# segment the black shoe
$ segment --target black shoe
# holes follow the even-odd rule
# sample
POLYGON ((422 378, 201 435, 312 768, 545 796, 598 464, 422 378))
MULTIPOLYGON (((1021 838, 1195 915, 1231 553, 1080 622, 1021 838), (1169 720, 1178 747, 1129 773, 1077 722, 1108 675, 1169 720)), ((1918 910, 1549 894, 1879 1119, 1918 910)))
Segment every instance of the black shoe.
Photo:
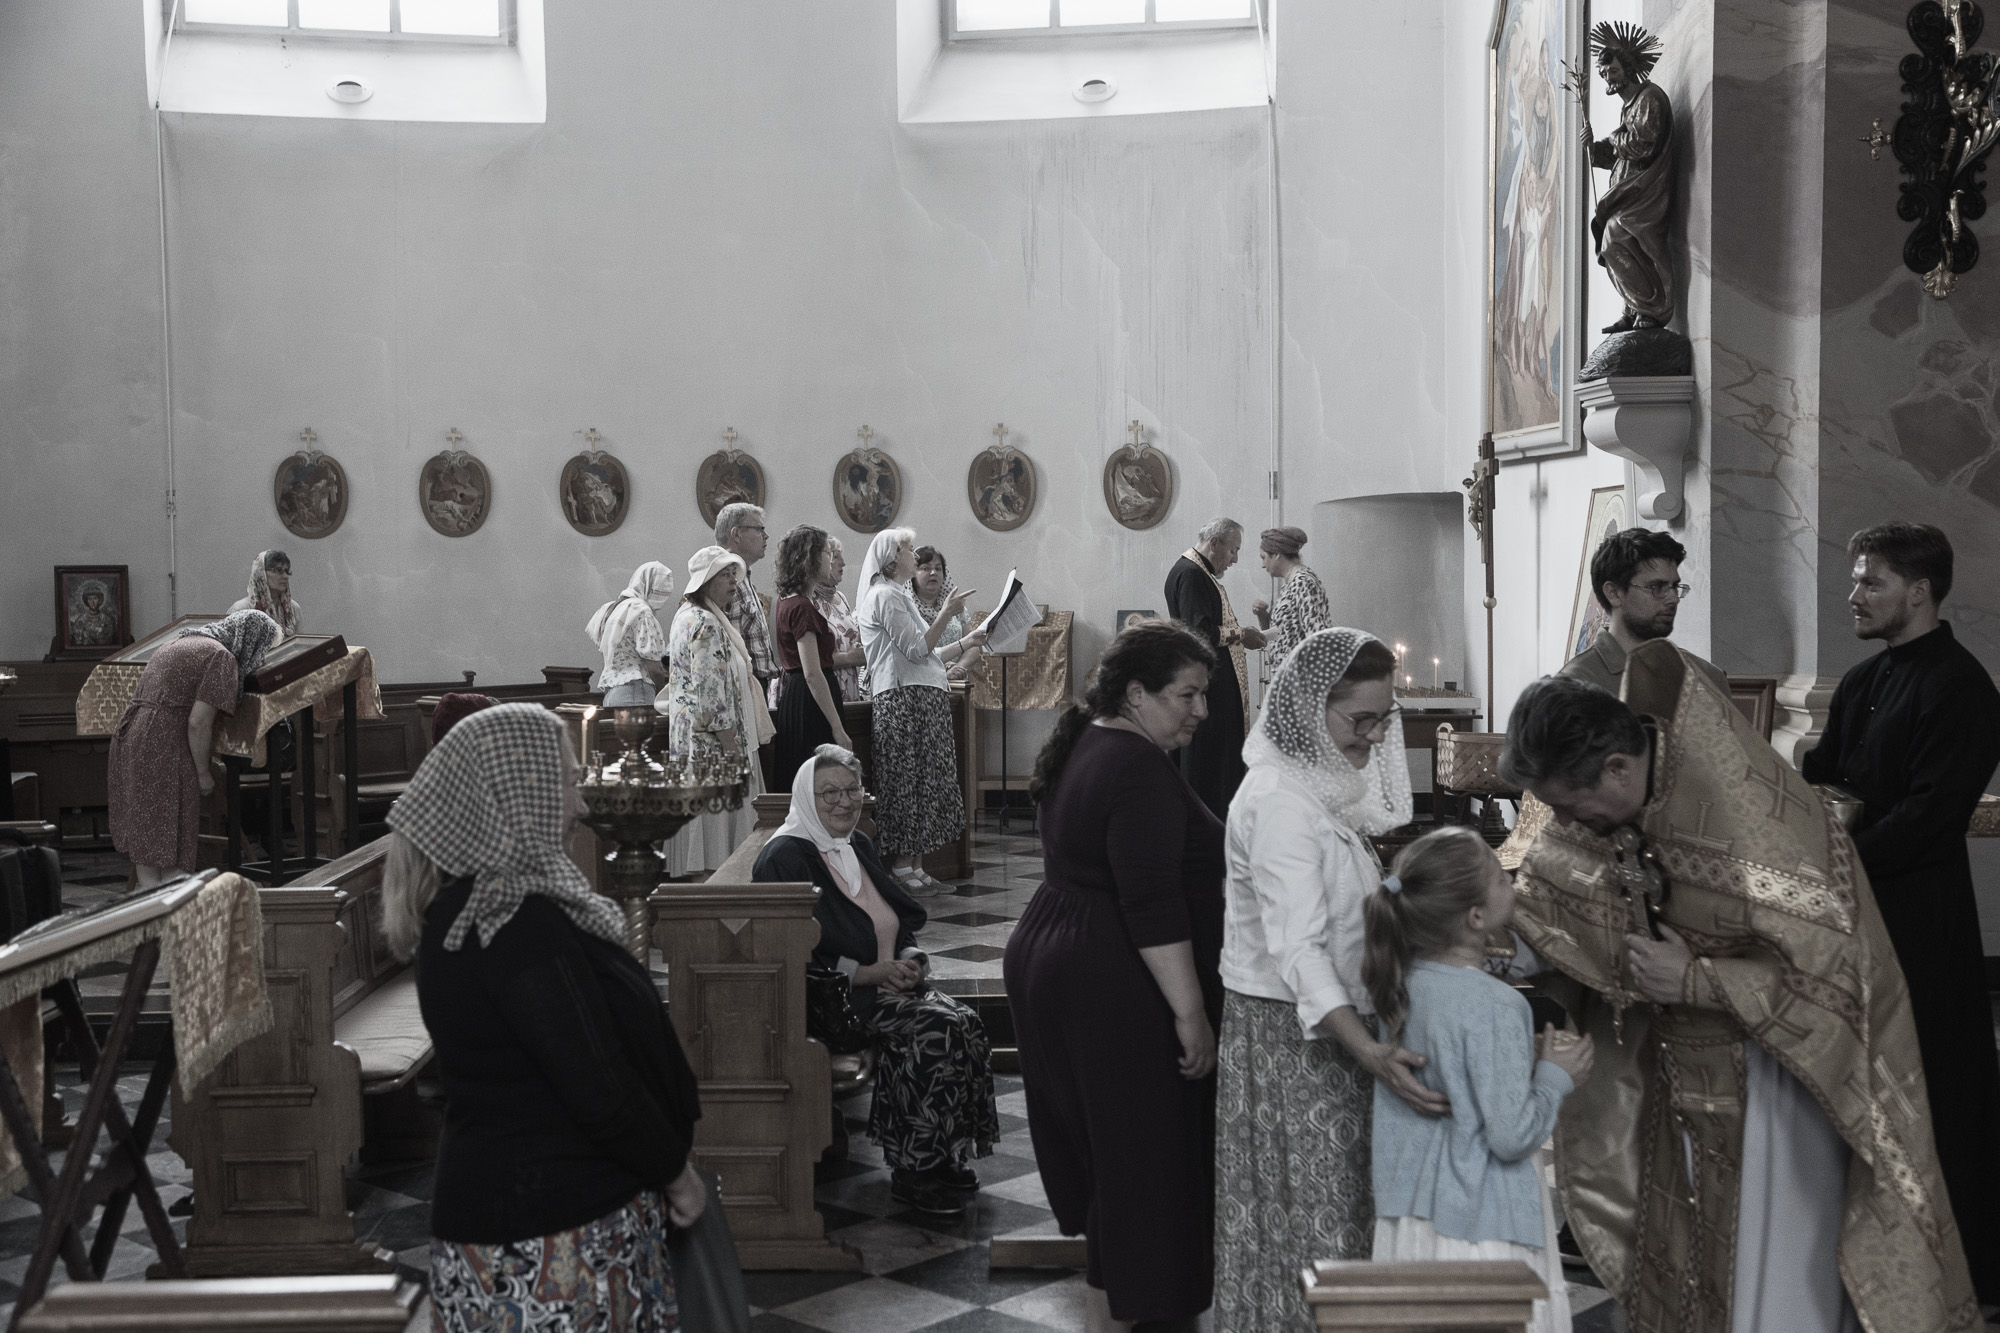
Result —
POLYGON ((959 1193, 944 1184, 931 1173, 919 1173, 897 1170, 892 1173, 891 1196, 893 1200, 925 1213, 942 1216, 957 1216, 965 1211, 965 1203, 959 1193))
POLYGON ((980 1187, 980 1181, 974 1170, 964 1163, 949 1163, 933 1169, 929 1174, 948 1188, 964 1192, 976 1192, 980 1187))

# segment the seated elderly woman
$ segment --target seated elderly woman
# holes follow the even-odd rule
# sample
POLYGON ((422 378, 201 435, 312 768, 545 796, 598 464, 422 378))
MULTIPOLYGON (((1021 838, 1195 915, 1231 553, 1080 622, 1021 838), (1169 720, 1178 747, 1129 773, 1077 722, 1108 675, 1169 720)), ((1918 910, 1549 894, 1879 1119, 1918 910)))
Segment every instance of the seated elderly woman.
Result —
POLYGON ((870 838, 856 829, 864 796, 859 762, 851 752, 827 743, 796 771, 789 817, 760 852, 752 877, 759 882, 813 882, 821 891, 814 913, 822 929, 814 960, 848 975, 857 1012, 878 1035, 879 1060, 868 1131, 892 1169, 891 1198, 926 1212, 947 1215, 963 1212, 965 1196, 980 1186, 966 1159, 989 1156, 999 1132, 986 1029, 973 1010, 928 985, 928 960, 915 941, 927 915, 884 867, 870 838))
POLYGON ((397 958, 416 957, 418 1001, 434 1047, 448 1106, 433 1181, 430 1293, 438 1331, 610 1328, 587 1312, 619 1312, 615 1325, 635 1333, 667 1333, 680 1327, 667 1225, 689 1226, 703 1213, 709 1194, 689 1158, 699 1107, 696 1082, 649 977, 625 948, 623 919, 613 902, 595 893, 563 851, 580 810, 575 758, 561 721, 538 705, 503 704, 466 715, 431 750, 388 816, 392 831, 383 880, 384 935, 397 958))

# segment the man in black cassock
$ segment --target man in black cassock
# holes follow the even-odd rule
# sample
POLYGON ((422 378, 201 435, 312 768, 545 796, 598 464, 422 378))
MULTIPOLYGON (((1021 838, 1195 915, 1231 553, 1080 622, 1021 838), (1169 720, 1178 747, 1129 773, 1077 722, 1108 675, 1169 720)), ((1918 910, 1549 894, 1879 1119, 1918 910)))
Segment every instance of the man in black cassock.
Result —
POLYGON ((1242 751, 1249 713, 1245 648, 1262 648, 1266 638, 1258 628, 1238 626, 1220 578, 1239 558, 1243 527, 1233 519, 1217 518, 1199 530, 1197 543, 1179 558, 1166 579, 1165 595, 1169 616, 1187 625, 1217 650, 1217 666, 1210 676, 1206 699, 1208 713, 1192 740, 1177 753, 1182 775, 1218 819, 1226 819, 1230 802, 1245 773, 1242 751))
POLYGON ((2000 1073, 1966 838, 1967 822, 2000 760, 2000 694, 1986 670, 1939 618, 1938 606, 1952 584, 1953 553, 1945 534, 1929 525, 1896 522, 1862 530, 1850 540, 1854 588, 1849 600, 1858 637, 1885 640, 1887 649, 1848 671, 1835 691, 1823 739, 1801 764, 1808 781, 1842 785, 1865 803, 1853 836, 1908 984, 1930 1103, 1937 1152, 1980 1302, 2000 1304, 2000 1073))

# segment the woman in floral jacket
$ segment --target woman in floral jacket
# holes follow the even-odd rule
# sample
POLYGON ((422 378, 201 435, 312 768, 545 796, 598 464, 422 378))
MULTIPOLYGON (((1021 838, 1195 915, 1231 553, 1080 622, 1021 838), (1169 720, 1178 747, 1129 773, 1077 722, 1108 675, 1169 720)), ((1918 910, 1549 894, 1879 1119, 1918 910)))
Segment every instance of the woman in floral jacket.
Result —
POLYGON ((656 705, 668 718, 668 754, 672 765, 713 771, 734 767, 748 772, 749 791, 740 809, 702 815, 673 837, 667 845, 668 875, 678 876, 715 870, 747 837, 757 818, 750 798, 763 791, 755 750, 774 733, 769 712, 751 673, 748 651, 738 631, 722 612, 746 568, 741 557, 712 545, 697 552, 689 563, 688 591, 673 619, 668 646, 668 682, 656 705))

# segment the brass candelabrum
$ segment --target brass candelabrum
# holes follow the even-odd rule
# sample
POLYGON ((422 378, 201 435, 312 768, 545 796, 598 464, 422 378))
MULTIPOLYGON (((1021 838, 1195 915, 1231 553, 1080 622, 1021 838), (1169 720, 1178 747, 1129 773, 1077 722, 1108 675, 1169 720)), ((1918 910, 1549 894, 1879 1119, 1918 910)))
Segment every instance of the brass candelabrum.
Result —
MULTIPOLYGON (((740 809, 747 793, 747 761, 726 759, 714 764, 661 765, 644 749, 659 720, 654 708, 649 704, 613 709, 613 730, 623 755, 607 764, 601 752, 591 748, 579 787, 586 812, 581 821, 614 846, 603 857, 606 869, 603 892, 618 902, 625 916, 627 946, 642 966, 648 965, 652 914, 648 899, 663 878, 664 859, 656 847, 700 815, 740 809)), ((585 744, 590 744, 590 724, 585 725, 585 744)))

